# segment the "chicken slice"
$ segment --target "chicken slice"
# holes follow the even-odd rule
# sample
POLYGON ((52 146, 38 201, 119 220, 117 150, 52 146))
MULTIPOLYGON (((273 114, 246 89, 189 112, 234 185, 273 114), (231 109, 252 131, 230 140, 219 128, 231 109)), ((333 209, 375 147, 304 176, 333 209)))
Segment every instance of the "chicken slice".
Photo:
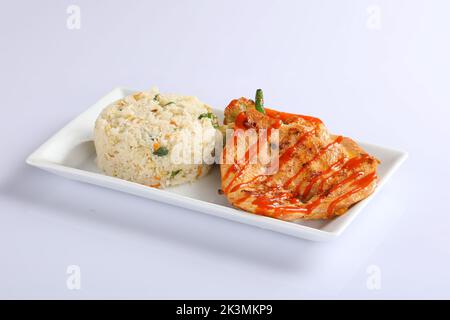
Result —
POLYGON ((288 221, 294 221, 300 219, 328 219, 344 213, 354 204, 367 197, 374 191, 377 181, 376 171, 379 161, 362 149, 359 145, 349 138, 330 134, 320 119, 311 117, 285 113, 269 109, 262 113, 256 110, 254 101, 244 98, 240 98, 232 101, 225 110, 224 125, 235 132, 245 131, 251 129, 258 131, 262 129, 278 129, 278 145, 271 144, 271 148, 278 147, 278 168, 273 174, 271 164, 251 163, 248 154, 255 145, 247 141, 245 155, 242 159, 238 159, 236 139, 227 144, 224 149, 221 167, 222 188, 230 203, 243 210, 288 221), (227 152, 231 152, 231 164, 225 160, 227 152))

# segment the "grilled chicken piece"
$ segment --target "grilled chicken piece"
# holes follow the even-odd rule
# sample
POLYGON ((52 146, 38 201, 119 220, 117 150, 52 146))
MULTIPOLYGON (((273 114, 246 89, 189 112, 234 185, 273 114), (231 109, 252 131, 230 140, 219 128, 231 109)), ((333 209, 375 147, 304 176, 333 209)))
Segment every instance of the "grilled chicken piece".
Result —
POLYGON ((235 206, 246 211, 289 221, 301 219, 328 219, 344 213, 354 204, 367 197, 374 191, 377 181, 376 171, 379 161, 365 152, 359 145, 349 138, 330 134, 320 119, 311 117, 279 112, 265 108, 265 114, 255 109, 255 104, 252 100, 241 98, 231 102, 225 110, 224 124, 228 128, 234 129, 234 133, 252 128, 259 129, 279 128, 279 141, 278 170, 273 174, 267 174, 270 170, 270 165, 249 162, 249 149, 253 145, 248 141, 245 146, 246 150, 244 157, 237 159, 235 140, 226 145, 224 149, 221 167, 222 189, 230 202, 235 206), (233 162, 226 164, 225 156, 231 150, 233 162))

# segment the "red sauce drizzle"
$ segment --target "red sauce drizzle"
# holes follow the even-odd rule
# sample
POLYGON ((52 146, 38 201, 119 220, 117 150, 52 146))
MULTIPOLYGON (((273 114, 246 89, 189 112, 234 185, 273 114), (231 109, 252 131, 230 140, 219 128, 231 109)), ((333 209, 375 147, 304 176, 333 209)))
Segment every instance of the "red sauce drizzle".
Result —
POLYGON ((294 197, 292 193, 288 192, 284 192, 274 196, 268 197, 263 195, 261 196, 257 196, 252 203, 257 206, 255 213, 263 215, 267 215, 269 210, 274 210, 273 215, 276 216, 284 213, 291 212, 302 212, 307 213, 309 209, 305 206, 306 207, 299 207, 284 205, 281 204, 287 200, 293 205, 297 204, 301 201, 294 197))
POLYGON ((321 179, 323 177, 329 173, 338 169, 345 160, 345 157, 342 157, 328 168, 328 169, 322 172, 318 175, 313 178, 307 186, 304 191, 302 195, 302 199, 306 199, 315 183, 321 179))
POLYGON ((235 201, 235 205, 237 205, 243 202, 249 198, 252 194, 251 193, 247 193, 246 195, 239 199, 235 201))
POLYGON ((224 182, 227 179, 232 172, 236 172, 238 169, 237 165, 236 164, 232 164, 228 169, 223 178, 224 182))
POLYGON ((351 186, 355 186, 355 188, 344 194, 335 199, 334 201, 329 204, 327 211, 328 215, 332 214, 337 204, 345 199, 369 186, 377 177, 376 172, 372 172, 364 177, 353 182, 351 186))
POLYGON ((265 108, 266 114, 268 116, 271 118, 275 119, 279 119, 286 123, 290 123, 291 122, 296 121, 300 118, 314 123, 321 123, 323 122, 319 119, 314 117, 308 116, 289 113, 283 112, 278 111, 267 108, 265 108))
MULTIPOLYGON (((363 173, 358 171, 333 186, 327 193, 322 195, 312 202, 303 206, 295 206, 283 205, 281 204, 283 200, 289 200, 290 203, 294 205, 300 203, 299 199, 289 192, 285 192, 283 197, 273 197, 269 198, 265 195, 257 196, 255 200, 251 203, 257 206, 255 213, 266 215, 269 210, 273 210, 275 216, 285 213, 303 213, 307 215, 312 213, 315 208, 320 205, 329 194, 345 184, 352 183, 351 186, 357 186, 355 188, 331 202, 327 209, 328 214, 331 215, 339 202, 352 195, 360 191, 372 183, 376 178, 376 171, 362 178, 358 179, 363 173)), ((335 174, 340 172, 346 168, 349 169, 354 169, 370 156, 367 155, 362 155, 361 157, 353 158, 347 161, 338 172, 335 172, 335 174)), ((332 167, 342 161, 342 159, 332 165, 332 167)), ((246 200, 251 196, 247 195, 245 199, 246 200)))
MULTIPOLYGON (((273 210, 273 216, 278 216, 287 213, 303 213, 307 215, 311 214, 314 209, 321 204, 328 194, 328 193, 319 197, 311 203, 301 206, 296 206, 300 201, 299 199, 293 196, 293 194, 286 192, 283 196, 273 197, 269 198, 265 196, 257 196, 255 200, 251 203, 257 206, 255 213, 265 215, 267 215, 270 210, 273 210), (293 206, 285 205, 280 204, 285 200, 288 200, 293 206)), ((327 209, 327 214, 332 215, 335 208, 338 203, 348 197, 360 191, 371 184, 376 178, 376 173, 374 172, 364 177, 357 180, 356 179, 362 175, 362 172, 357 172, 335 185, 330 192, 334 191, 345 184, 352 182, 352 185, 357 187, 339 197, 332 202, 330 204, 327 209)), ((251 196, 247 194, 244 200, 248 199, 251 196)))
MULTIPOLYGON (((320 149, 318 153, 310 160, 302 165, 302 166, 299 171, 290 178, 288 179, 284 185, 284 188, 288 186, 306 169, 309 164, 318 159, 332 146, 336 144, 338 144, 342 142, 343 138, 342 136, 338 136, 337 139, 320 149)), ((296 189, 297 194, 298 192, 300 187, 300 183, 296 189)))
POLYGON ((300 137, 297 141, 282 154, 279 159, 279 164, 280 166, 291 159, 293 154, 297 151, 298 147, 310 136, 314 133, 316 132, 317 128, 314 129, 309 131, 300 136, 300 137))
POLYGON ((324 178, 320 183, 318 188, 318 192, 322 192, 324 184, 331 178, 333 178, 337 175, 341 173, 343 169, 353 170, 359 167, 364 161, 370 157, 368 154, 363 154, 363 155, 349 159, 343 166, 340 170, 335 172, 331 175, 327 177, 324 178))
POLYGON ((248 129, 245 124, 247 121, 247 116, 245 112, 242 112, 238 114, 235 120, 235 128, 239 129, 243 129, 244 130, 248 129))
POLYGON ((223 190, 225 194, 229 192, 229 190, 236 179, 241 176, 241 175, 244 171, 245 168, 248 164, 250 160, 250 150, 253 149, 258 146, 258 141, 248 148, 244 156, 244 160, 242 158, 240 162, 245 162, 239 167, 235 164, 231 165, 224 176, 223 180, 225 181, 228 177, 231 172, 229 171, 233 169, 233 172, 237 172, 233 178, 231 180, 225 189, 223 190))

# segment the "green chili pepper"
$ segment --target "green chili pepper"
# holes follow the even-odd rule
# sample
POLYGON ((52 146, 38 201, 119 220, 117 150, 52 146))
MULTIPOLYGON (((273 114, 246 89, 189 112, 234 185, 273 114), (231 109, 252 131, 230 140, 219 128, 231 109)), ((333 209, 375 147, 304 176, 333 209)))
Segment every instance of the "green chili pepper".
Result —
POLYGON ((256 93, 255 102, 255 109, 260 112, 264 114, 265 114, 264 105, 263 93, 262 89, 257 89, 256 93))

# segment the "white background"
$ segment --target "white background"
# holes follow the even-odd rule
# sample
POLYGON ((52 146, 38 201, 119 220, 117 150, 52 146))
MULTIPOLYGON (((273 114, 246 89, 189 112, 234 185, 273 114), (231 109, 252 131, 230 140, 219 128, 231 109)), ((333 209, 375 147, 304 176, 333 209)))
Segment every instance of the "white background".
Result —
POLYGON ((403 298, 450 298, 449 136, 450 70, 450 2, 445 1, 132 1, 0 1, 0 86, 1 90, 0 223, 0 298, 403 298), (333 242, 315 243, 297 239, 89 185, 69 181, 25 165, 25 157, 66 123, 116 86, 145 90, 155 84, 163 91, 196 95, 209 104, 223 109, 232 98, 253 95, 256 88, 263 87, 267 105, 284 110, 317 116, 323 119, 331 130, 364 141, 408 151, 409 159, 343 235, 333 242), (81 271, 81 290, 67 290, 66 267, 79 264, 81 271), (81 7, 81 30, 68 30, 66 8, 72 3, 81 7), (373 264, 381 271, 381 288, 375 291, 367 287, 368 269, 373 264), (367 9, 374 5, 381 10, 380 25, 376 24, 367 9))

